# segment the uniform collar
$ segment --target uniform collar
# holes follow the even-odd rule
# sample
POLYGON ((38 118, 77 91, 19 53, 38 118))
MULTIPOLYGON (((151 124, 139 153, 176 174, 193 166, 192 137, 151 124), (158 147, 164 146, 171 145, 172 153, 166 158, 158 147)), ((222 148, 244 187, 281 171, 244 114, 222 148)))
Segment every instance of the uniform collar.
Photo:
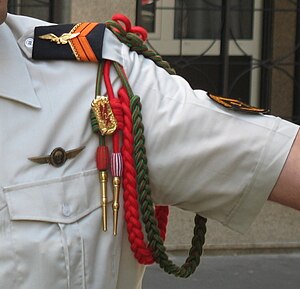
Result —
POLYGON ((0 98, 4 98, 28 105, 35 108, 41 108, 40 102, 34 90, 30 75, 26 65, 24 56, 21 51, 16 40, 18 39, 16 27, 10 24, 11 20, 9 15, 7 21, 0 26, 0 41, 1 39, 0 52, 1 73, 0 80, 0 98))

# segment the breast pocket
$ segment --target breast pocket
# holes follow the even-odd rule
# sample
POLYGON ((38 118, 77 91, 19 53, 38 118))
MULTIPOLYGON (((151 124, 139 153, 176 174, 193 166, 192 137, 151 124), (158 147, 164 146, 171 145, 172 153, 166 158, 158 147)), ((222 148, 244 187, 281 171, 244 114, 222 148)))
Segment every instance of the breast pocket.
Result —
POLYGON ((62 223, 70 223, 74 222, 88 214, 100 206, 99 184, 96 170, 92 170, 60 178, 48 180, 43 180, 35 182, 12 186, 4 187, 4 192, 6 196, 7 203, 11 220, 29 220, 62 223))
MULTIPOLYGON (((80 241, 82 238, 79 234, 76 224, 80 220, 85 218, 100 207, 100 189, 97 170, 90 170, 60 178, 48 180, 42 180, 30 183, 4 187, 10 223, 11 242, 13 247, 16 269, 17 288, 27 289, 38 288, 48 289, 52 288, 55 280, 55 289, 65 289, 70 287, 71 277, 70 275, 73 255, 79 256, 82 254, 80 241)), ((110 203, 112 199, 110 194, 108 199, 110 203)), ((99 211, 99 219, 101 215, 99 211)))

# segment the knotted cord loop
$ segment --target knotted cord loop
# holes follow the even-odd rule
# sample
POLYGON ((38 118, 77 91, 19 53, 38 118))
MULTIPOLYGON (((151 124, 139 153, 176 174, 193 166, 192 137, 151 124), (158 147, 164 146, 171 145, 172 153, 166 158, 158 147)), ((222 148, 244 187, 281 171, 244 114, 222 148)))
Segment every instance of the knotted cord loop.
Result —
POLYGON ((106 27, 113 32, 116 37, 123 43, 127 45, 131 50, 143 55, 148 58, 155 62, 158 66, 163 68, 170 74, 176 74, 175 70, 173 69, 167 61, 163 60, 161 56, 156 52, 148 48, 146 44, 147 36, 144 31, 136 26, 132 27, 127 23, 129 19, 123 15, 119 14, 113 16, 113 20, 109 20, 105 22, 106 27), (124 28, 120 23, 120 22, 126 23, 124 28), (137 31, 138 35, 136 33, 137 31))

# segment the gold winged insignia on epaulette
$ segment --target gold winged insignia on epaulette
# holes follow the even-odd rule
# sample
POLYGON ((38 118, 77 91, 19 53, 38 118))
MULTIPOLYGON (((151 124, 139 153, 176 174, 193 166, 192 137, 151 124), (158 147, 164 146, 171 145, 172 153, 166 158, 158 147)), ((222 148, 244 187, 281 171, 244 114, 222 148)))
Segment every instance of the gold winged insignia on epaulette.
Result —
POLYGON ((77 37, 80 33, 64 33, 60 36, 59 37, 52 33, 48 33, 50 34, 47 34, 39 36, 40 39, 49 40, 58 44, 68 44, 68 41, 72 39, 77 37))

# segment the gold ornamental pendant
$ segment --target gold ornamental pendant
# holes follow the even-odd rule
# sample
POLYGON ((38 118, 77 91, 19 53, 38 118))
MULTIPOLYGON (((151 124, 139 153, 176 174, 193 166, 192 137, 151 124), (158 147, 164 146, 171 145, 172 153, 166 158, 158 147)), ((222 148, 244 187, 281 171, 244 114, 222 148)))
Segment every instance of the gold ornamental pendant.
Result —
POLYGON ((97 120, 99 128, 99 130, 102 136, 113 134, 117 127, 117 121, 114 115, 110 104, 107 96, 97 96, 92 102, 91 106, 94 114, 97 120))

